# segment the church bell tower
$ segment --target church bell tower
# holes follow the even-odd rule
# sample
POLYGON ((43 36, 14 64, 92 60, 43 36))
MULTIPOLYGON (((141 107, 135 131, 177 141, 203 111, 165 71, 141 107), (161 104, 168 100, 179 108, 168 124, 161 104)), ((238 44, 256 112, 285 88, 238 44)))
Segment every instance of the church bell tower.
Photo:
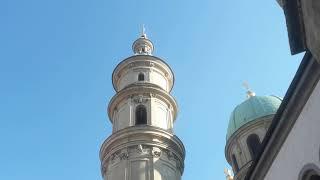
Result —
POLYGON ((134 55, 124 60, 118 64, 112 74, 112 82, 116 93, 110 101, 107 109, 109 118, 113 126, 112 135, 107 138, 102 145, 100 152, 101 168, 102 175, 104 180, 180 180, 183 172, 184 166, 185 150, 182 142, 173 132, 173 127, 177 114, 177 103, 170 93, 174 83, 174 75, 170 67, 161 59, 152 55, 154 48, 153 44, 147 37, 143 30, 140 37, 133 43, 132 47, 134 55))

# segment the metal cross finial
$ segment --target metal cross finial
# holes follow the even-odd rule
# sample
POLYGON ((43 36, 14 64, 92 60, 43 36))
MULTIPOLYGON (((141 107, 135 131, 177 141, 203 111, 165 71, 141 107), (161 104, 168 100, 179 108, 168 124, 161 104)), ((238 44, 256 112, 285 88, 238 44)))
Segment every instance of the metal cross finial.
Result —
POLYGON ((250 90, 249 85, 245 80, 242 85, 244 86, 247 91, 249 91, 250 90))
POLYGON ((145 27, 144 23, 143 25, 142 23, 142 29, 141 34, 142 32, 141 36, 146 38, 145 27))
POLYGON ((224 173, 226 176, 226 180, 233 180, 233 178, 231 170, 230 170, 226 168, 224 168, 224 173))
POLYGON ((143 23, 142 28, 142 33, 145 34, 145 25, 143 23))
POLYGON ((249 98, 255 96, 255 92, 251 91, 248 83, 245 81, 246 82, 242 82, 244 83, 242 84, 245 88, 247 91, 247 98, 249 98))

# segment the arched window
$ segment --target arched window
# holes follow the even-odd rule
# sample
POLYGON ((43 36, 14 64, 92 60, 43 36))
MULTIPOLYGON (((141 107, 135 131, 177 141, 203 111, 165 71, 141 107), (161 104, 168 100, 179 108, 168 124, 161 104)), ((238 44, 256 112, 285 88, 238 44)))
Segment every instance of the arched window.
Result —
POLYGON ((239 171, 239 167, 235 156, 236 155, 232 154, 232 161, 235 173, 237 173, 239 171))
POLYGON ((320 180, 320 175, 318 174, 317 173, 317 172, 313 170, 310 170, 308 171, 303 175, 302 180, 320 180))
POLYGON ((260 149, 261 143, 260 145, 260 141, 258 135, 254 134, 252 134, 248 136, 247 141, 247 145, 252 159, 256 159, 255 158, 257 155, 260 149))
POLYGON ((135 123, 136 125, 140 125, 147 124, 147 114, 146 107, 143 105, 139 105, 136 107, 135 116, 135 123))
POLYGON ((299 175, 299 180, 320 180, 320 169, 314 164, 308 164, 304 166, 299 175))
POLYGON ((320 180, 320 176, 318 175, 311 175, 308 180, 320 180))
POLYGON ((138 77, 138 81, 144 81, 145 78, 143 73, 139 73, 138 77))

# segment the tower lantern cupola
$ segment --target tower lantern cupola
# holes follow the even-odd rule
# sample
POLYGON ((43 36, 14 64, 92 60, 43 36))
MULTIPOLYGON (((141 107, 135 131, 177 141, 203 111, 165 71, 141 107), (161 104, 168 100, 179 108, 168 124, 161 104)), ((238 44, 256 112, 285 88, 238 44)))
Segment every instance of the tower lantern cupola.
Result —
POLYGON ((132 47, 134 54, 139 55, 151 55, 153 51, 154 47, 152 42, 148 39, 146 34, 143 32, 141 36, 133 43, 132 47))

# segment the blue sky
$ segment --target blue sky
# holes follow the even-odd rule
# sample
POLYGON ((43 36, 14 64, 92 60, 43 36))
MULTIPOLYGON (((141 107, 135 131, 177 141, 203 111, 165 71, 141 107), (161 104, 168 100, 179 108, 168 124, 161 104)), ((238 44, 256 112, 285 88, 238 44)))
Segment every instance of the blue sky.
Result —
POLYGON ((291 56, 290 54, 284 15, 276 0, 264 1, 251 0, 243 1, 219 0, 176 1, 166 0, 159 1, 143 0, 112 1, 104 0, 1 0, 0 5, 0 100, 0 160, 0 179, 13 180, 23 179, 36 180, 64 180, 75 179, 80 180, 101 179, 98 154, 101 143, 111 134, 111 125, 107 119, 106 108, 109 101, 115 93, 111 83, 111 74, 115 66, 123 59, 132 55, 131 44, 138 37, 141 24, 145 24, 148 35, 155 45, 155 55, 164 59, 174 70, 176 79, 173 93, 179 105, 179 114, 175 126, 175 132, 184 143, 187 150, 183 180, 202 179, 224 179, 223 168, 227 166, 224 156, 225 136, 230 113, 236 105, 245 100, 245 91, 242 85, 242 81, 248 81, 252 89, 259 95, 275 95, 284 96, 301 60, 302 55, 291 56))

